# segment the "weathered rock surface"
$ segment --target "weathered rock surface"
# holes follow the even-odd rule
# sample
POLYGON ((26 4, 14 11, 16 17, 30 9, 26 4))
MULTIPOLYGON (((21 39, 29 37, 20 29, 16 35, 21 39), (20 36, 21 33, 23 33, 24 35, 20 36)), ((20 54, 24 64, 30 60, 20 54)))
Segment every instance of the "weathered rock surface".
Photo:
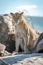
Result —
POLYGON ((5 57, 1 58, 0 59, 3 59, 1 60, 0 61, 0 65, 3 65, 1 64, 6 65, 43 65, 43 53, 41 54, 36 53, 32 54, 23 54, 10 56, 5 57))

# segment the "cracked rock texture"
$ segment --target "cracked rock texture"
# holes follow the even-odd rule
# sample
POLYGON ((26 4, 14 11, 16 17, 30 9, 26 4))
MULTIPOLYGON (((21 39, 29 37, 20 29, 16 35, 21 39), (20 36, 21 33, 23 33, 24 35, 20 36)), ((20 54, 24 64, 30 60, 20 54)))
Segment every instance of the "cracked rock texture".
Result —
POLYGON ((1 58, 0 58, 1 59, 3 60, 1 61, 0 59, 0 61, 0 65, 4 63, 2 61, 3 61, 7 64, 8 65, 43 65, 43 53, 41 54, 42 53, 38 54, 40 53, 34 53, 32 54, 22 54, 9 56, 1 58))

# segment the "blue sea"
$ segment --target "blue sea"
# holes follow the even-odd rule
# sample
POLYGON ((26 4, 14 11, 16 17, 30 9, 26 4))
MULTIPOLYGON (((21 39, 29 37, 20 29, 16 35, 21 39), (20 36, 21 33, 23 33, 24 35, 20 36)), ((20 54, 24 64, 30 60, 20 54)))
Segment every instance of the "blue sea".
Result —
POLYGON ((25 17, 28 22, 35 30, 39 32, 43 32, 43 17, 33 16, 25 16, 25 17))

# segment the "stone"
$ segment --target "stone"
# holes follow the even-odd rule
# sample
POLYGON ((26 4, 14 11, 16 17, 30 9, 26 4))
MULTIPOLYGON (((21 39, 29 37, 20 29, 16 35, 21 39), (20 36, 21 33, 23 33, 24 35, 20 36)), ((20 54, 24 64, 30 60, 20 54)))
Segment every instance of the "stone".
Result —
POLYGON ((1 57, 4 52, 6 47, 5 45, 0 43, 0 55, 1 57))

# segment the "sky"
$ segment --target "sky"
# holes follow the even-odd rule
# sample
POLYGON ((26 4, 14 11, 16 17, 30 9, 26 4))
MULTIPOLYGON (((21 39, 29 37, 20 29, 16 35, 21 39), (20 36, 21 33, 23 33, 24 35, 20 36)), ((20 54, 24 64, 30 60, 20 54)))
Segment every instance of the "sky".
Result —
POLYGON ((26 15, 37 16, 43 16, 43 0, 0 0, 0 15, 3 14, 4 14, 12 12, 24 11, 25 16, 26 15))

